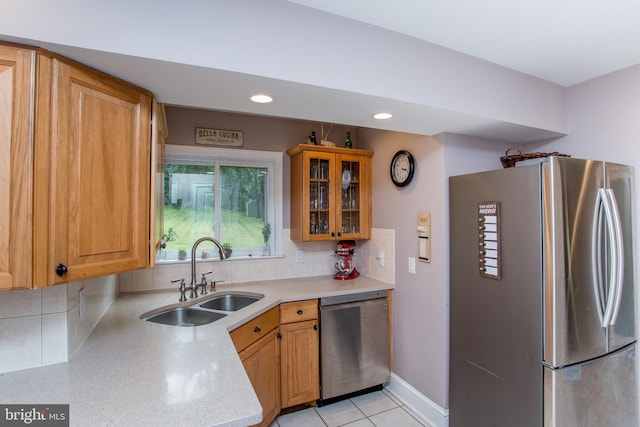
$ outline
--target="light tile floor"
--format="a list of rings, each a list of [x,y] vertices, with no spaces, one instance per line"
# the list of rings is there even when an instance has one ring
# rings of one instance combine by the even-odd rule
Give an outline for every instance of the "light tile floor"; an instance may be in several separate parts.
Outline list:
[[[340,426],[355,427],[431,427],[428,423],[415,414],[402,402],[390,393],[384,390],[376,391],[321,407],[310,408],[279,416],[269,427],[336,427]]]

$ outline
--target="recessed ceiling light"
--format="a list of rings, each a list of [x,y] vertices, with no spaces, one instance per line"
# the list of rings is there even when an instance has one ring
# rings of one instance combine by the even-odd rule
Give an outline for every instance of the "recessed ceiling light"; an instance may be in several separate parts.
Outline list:
[[[256,95],[250,97],[252,98],[250,98],[253,102],[260,103],[269,103],[273,101],[273,99],[271,96],[263,94],[258,94]]]
[[[391,113],[381,112],[382,113],[377,113],[373,115],[373,118],[380,120],[384,120],[388,119],[392,117],[392,115]]]

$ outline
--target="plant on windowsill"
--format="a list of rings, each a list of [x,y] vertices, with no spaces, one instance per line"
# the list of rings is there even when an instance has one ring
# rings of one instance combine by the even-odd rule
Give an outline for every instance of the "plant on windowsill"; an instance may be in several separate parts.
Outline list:
[[[226,242],[222,244],[222,245],[225,255],[227,258],[231,257],[232,251],[232,247],[231,243],[227,242]]]
[[[186,251],[184,248],[181,248],[178,253],[178,259],[181,260],[186,260],[187,256],[187,252]]]
[[[178,235],[177,233],[171,226],[166,233],[162,235],[161,243],[160,247],[161,251],[161,255],[160,259],[166,260],[166,251],[168,244],[169,243],[178,239]]]
[[[163,237],[164,241],[167,243],[177,240],[178,236],[177,232],[172,228],[174,227],[170,227],[167,232]]]
[[[267,222],[263,227],[262,232],[264,240],[263,250],[262,255],[264,256],[268,256],[270,255],[270,251],[269,240],[271,233],[271,225]]]

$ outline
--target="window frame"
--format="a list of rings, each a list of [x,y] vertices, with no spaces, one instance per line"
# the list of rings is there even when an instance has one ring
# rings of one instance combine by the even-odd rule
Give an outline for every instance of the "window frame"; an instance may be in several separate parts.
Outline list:
[[[244,149],[233,149],[217,147],[165,144],[164,163],[179,163],[215,165],[217,170],[222,166],[266,167],[269,171],[269,179],[266,188],[269,201],[267,209],[267,222],[271,224],[271,256],[282,256],[283,206],[283,153],[279,152]],[[261,254],[237,253],[234,248],[233,259],[240,258],[246,259],[257,258],[263,258]],[[216,196],[218,198],[220,181],[216,179]],[[177,260],[170,259],[165,261],[158,258],[157,262],[172,262]],[[229,237],[223,237],[227,242]]]

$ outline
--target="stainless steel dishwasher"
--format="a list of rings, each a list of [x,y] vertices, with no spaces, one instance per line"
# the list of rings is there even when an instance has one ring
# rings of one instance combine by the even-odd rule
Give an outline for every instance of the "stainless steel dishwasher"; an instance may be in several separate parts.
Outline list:
[[[369,292],[324,298],[320,298],[321,333],[321,397],[319,404],[326,400],[350,394],[370,388],[384,385],[390,379],[390,354],[389,309],[387,291],[373,291]]]

